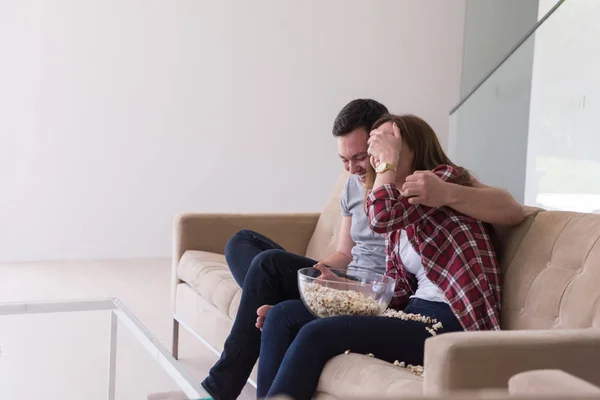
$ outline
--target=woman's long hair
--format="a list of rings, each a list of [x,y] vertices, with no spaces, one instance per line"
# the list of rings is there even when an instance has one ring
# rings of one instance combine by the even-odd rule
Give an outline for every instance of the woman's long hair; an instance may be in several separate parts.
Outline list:
[[[399,128],[404,146],[408,146],[414,153],[414,158],[411,170],[411,174],[418,170],[431,170],[440,165],[449,165],[456,169],[458,176],[452,181],[454,183],[466,186],[472,186],[471,177],[467,170],[454,164],[444,152],[434,131],[429,124],[419,117],[412,115],[404,115],[400,116],[388,114],[382,117],[373,124],[372,129],[376,129],[387,122],[395,122]],[[369,162],[365,184],[367,194],[373,187],[376,176],[376,173]]]

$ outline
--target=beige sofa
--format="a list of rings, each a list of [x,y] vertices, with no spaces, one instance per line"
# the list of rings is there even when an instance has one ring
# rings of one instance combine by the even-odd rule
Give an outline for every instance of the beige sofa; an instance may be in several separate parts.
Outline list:
[[[515,375],[510,379],[508,385],[510,394],[523,395],[545,395],[568,394],[582,396],[594,396],[600,399],[600,387],[594,385],[582,379],[576,377],[561,370],[537,370],[523,372]]]
[[[322,375],[317,394],[318,399],[368,397],[431,395],[489,388],[507,392],[509,378],[521,372],[539,369],[561,369],[596,385],[600,385],[600,374],[592,367],[600,364],[600,250],[600,215],[563,212],[550,212],[528,209],[528,218],[516,228],[496,227],[497,241],[504,277],[502,325],[506,331],[444,334],[427,340],[424,379],[380,360],[356,354],[338,356],[328,363]],[[254,229],[274,239],[290,251],[319,259],[334,250],[340,223],[339,199],[346,176],[342,176],[322,214],[260,215],[224,215],[182,214],[175,219],[173,243],[173,280],[174,353],[177,357],[177,341],[180,324],[219,353],[236,314],[241,292],[229,271],[222,254],[226,241],[239,229]]]

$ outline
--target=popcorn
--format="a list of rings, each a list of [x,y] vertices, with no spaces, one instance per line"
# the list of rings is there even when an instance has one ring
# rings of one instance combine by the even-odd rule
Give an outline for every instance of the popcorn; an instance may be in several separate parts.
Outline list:
[[[419,314],[405,313],[404,311],[400,311],[392,309],[387,309],[383,314],[383,316],[394,318],[398,318],[405,321],[409,320],[418,322],[422,322],[428,324],[438,324],[438,321],[428,316],[423,316]]]
[[[351,354],[350,353],[350,350],[346,350],[344,353],[347,355]]]
[[[372,353],[368,353],[367,356],[373,358],[374,356],[374,354]]]
[[[414,375],[419,376],[423,376],[424,374],[424,367],[422,366],[412,366],[409,368]]]
[[[409,321],[421,322],[425,324],[434,324],[430,327],[425,327],[426,331],[433,336],[437,335],[437,330],[442,328],[442,323],[428,316],[424,316],[419,314],[406,313],[403,311],[399,311],[391,309],[387,309],[382,315],[386,317],[394,318],[398,318],[405,321]]]
[[[352,290],[343,290],[330,288],[320,284],[311,283],[304,286],[303,299],[309,309],[319,317],[327,317],[347,315],[358,316],[374,316],[379,315],[380,311],[379,303],[375,300],[362,293]]]
[[[414,366],[410,364],[406,365],[405,362],[399,362],[398,360],[394,360],[394,365],[401,368],[405,368],[410,370],[414,375],[419,376],[423,376],[424,374],[424,367],[419,365],[415,366]]]

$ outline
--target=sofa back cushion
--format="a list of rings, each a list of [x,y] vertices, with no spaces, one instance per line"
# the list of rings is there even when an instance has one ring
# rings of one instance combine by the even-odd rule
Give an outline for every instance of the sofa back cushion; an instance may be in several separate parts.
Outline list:
[[[530,217],[524,224],[510,231],[500,241],[504,240],[505,246],[501,251],[503,274],[503,305],[501,315],[503,329],[600,328],[600,245],[600,215],[552,211],[541,212],[534,217]]]
[[[529,230],[536,216],[539,212],[544,211],[543,209],[524,206],[525,221],[516,226],[497,225],[493,226],[493,237],[494,246],[498,256],[501,267],[502,275],[504,276],[515,256],[525,236]]]
[[[315,260],[319,260],[335,251],[338,239],[342,218],[340,204],[341,195],[349,175],[345,171],[339,178],[329,199],[318,221],[313,235],[310,241],[306,252],[306,256]]]

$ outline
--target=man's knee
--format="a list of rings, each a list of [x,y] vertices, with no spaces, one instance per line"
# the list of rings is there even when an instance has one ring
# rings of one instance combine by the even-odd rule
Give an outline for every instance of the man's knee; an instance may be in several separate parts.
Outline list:
[[[253,240],[255,232],[250,230],[240,230],[230,238],[226,244],[225,249],[226,254],[231,251],[235,251],[238,246],[243,243]]]
[[[270,249],[262,252],[255,256],[251,263],[250,267],[250,271],[259,272],[268,272],[274,269],[278,263],[285,263],[286,259],[289,257],[290,253],[284,250],[276,249]]]

